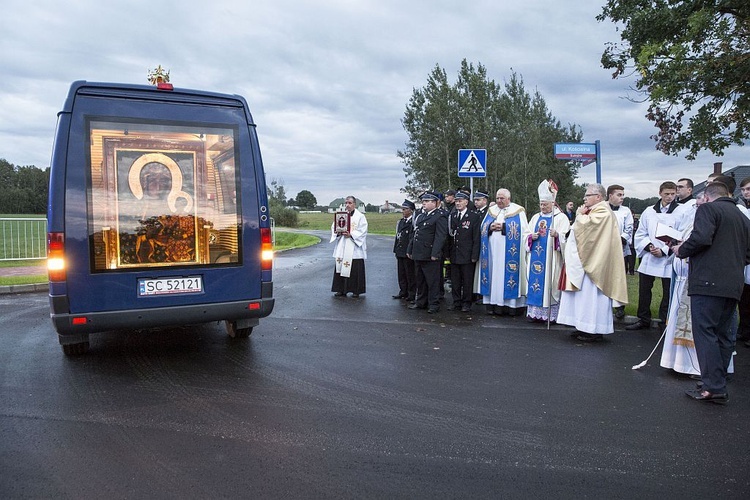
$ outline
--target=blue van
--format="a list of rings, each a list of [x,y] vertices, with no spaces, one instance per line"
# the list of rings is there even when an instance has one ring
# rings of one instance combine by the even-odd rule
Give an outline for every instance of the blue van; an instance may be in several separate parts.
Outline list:
[[[245,338],[274,307],[272,274],[273,248],[264,171],[254,122],[245,100],[240,96],[174,88],[171,84],[131,85],[74,81],[58,120],[51,165],[48,212],[48,258],[50,314],[65,355],[81,354],[89,348],[89,334],[108,330],[144,328],[225,321],[230,335]]]

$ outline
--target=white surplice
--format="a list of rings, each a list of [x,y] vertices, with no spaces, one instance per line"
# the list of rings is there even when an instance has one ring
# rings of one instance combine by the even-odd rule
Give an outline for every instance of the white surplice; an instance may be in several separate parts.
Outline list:
[[[345,277],[350,277],[351,265],[353,259],[367,259],[367,250],[366,239],[368,231],[368,226],[366,218],[360,211],[354,210],[351,215],[350,224],[350,236],[337,235],[333,223],[331,227],[331,235],[330,242],[335,242],[333,254],[335,261],[335,271]]]
[[[676,227],[678,217],[682,218],[682,209],[678,208],[671,214],[656,212],[653,206],[649,206],[643,212],[639,220],[639,225],[634,238],[634,247],[637,255],[641,260],[637,272],[656,277],[669,278],[671,275],[671,267],[668,257],[669,249],[666,243],[656,238],[656,227],[658,223],[664,224],[670,227]],[[648,251],[649,244],[659,249],[663,252],[663,257],[656,257]]]

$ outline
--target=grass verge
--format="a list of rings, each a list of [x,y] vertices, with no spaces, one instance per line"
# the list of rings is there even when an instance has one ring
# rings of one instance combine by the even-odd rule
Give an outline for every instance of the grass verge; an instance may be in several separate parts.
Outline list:
[[[0,277],[0,286],[24,285],[25,284],[38,284],[45,283],[49,280],[47,274],[39,274],[41,275],[18,276],[4,277]]]
[[[365,213],[368,224],[368,234],[389,235],[395,236],[396,225],[398,221],[403,216],[399,213],[388,213],[384,214],[376,213]],[[324,230],[329,231],[333,222],[334,215],[330,213],[301,213],[299,216],[299,229],[308,230]]]
[[[276,252],[297,248],[305,248],[317,244],[322,240],[319,237],[301,233],[294,233],[290,232],[276,231],[275,236],[275,242],[274,249]]]

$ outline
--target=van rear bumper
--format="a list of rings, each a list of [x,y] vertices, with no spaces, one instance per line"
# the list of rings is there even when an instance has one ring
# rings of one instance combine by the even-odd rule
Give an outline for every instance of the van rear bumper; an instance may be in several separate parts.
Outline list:
[[[118,329],[135,329],[205,323],[215,321],[261,318],[270,315],[274,307],[275,299],[271,298],[210,304],[202,304],[156,308],[124,310],[73,314],[54,311],[67,311],[67,296],[50,296],[50,316],[53,324],[60,337],[60,344],[80,342],[80,335]]]

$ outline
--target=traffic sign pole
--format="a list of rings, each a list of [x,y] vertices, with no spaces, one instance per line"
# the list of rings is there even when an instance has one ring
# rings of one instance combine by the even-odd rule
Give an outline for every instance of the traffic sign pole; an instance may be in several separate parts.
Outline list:
[[[591,163],[596,162],[596,182],[601,184],[601,148],[600,141],[596,139],[595,143],[554,143],[554,154],[556,159],[579,162],[584,166]]]

